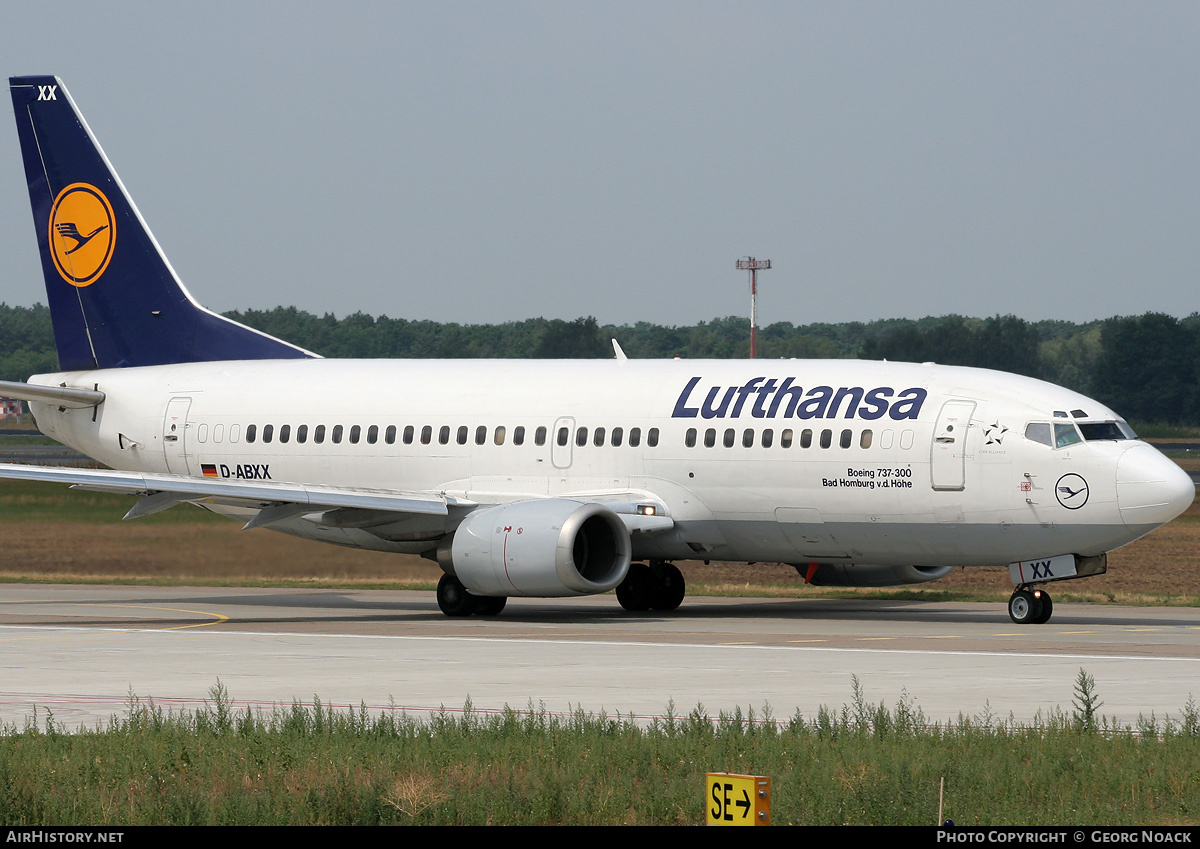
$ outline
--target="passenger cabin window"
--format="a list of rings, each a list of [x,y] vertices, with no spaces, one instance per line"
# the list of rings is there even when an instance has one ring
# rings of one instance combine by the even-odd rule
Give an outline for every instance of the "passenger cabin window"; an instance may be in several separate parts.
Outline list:
[[[800,447],[803,449],[807,449],[811,447],[812,443],[812,429],[806,429],[801,432],[800,441]]]
[[[569,428],[565,427],[559,427],[556,440],[558,445],[562,447],[567,445],[569,441]]]
[[[279,434],[279,443],[289,443],[291,432],[291,426],[285,424],[280,427]]]
[[[871,447],[873,435],[871,430],[867,429],[862,432],[860,438],[860,448],[866,449]]]
[[[710,448],[714,447],[716,443],[716,430],[711,428],[710,428],[705,431],[704,442],[705,447]]]
[[[763,430],[761,437],[761,444],[763,448],[770,448],[773,443],[773,429],[768,428]]]
[[[599,447],[603,447],[605,443],[606,431],[605,427],[597,427],[594,432],[593,441],[594,446]]]
[[[785,429],[781,431],[780,440],[781,448],[791,448],[793,441],[793,429]]]
[[[621,446],[623,439],[623,428],[619,427],[614,427],[611,433],[611,444],[613,447],[617,447]]]
[[[468,436],[468,428],[465,426],[459,426],[457,433],[457,443],[461,445],[466,444]]]
[[[273,425],[268,424],[263,427],[262,432],[262,441],[265,443],[270,443],[273,438]]]
[[[685,446],[689,448],[696,447],[697,431],[695,428],[689,428],[685,434]],[[631,443],[632,441],[632,433],[631,435]]]
[[[305,424],[297,426],[296,437],[297,443],[303,444],[307,442],[308,436],[309,426]]]
[[[397,427],[394,425],[389,425],[385,432],[385,442],[390,445],[395,443],[397,434]]]
[[[497,426],[495,430],[494,439],[494,443],[497,445],[503,445],[505,440],[506,432],[506,428],[503,426]]]
[[[629,436],[629,441],[628,443],[630,447],[639,447],[641,440],[641,429],[636,427],[630,429]]]
[[[547,428],[544,426],[539,426],[535,432],[535,445],[542,446],[545,444],[547,435]]]
[[[447,425],[442,425],[439,430],[439,444],[444,445],[448,444],[450,440],[450,427]],[[465,433],[464,435],[464,442],[465,440]]]
[[[432,440],[432,426],[428,425],[422,427],[421,436],[421,444],[430,444]]]
[[[404,428],[402,439],[404,444],[408,445],[413,443],[415,426],[409,425]]]
[[[745,429],[742,438],[742,445],[746,448],[754,447],[755,437],[755,433],[753,429]]]
[[[584,427],[580,427],[577,431],[576,438],[576,445],[580,447],[587,445],[588,428]]]
[[[852,437],[853,439],[852,431],[848,429],[844,429],[841,433],[839,443],[841,448],[846,449],[850,448],[852,444]]]
[[[820,447],[823,449],[828,449],[832,443],[832,431],[829,429],[823,429],[820,435]]]
[[[650,447],[657,447],[659,440],[659,428],[651,428],[647,434],[647,445]]]
[[[725,430],[723,437],[723,444],[725,448],[733,447],[736,437],[735,430],[731,428]]]
[[[379,429],[377,425],[372,425],[368,428],[367,435],[367,444],[377,444]]]
[[[484,445],[487,439],[487,427],[482,425],[476,427],[475,442],[478,445]]]
[[[358,424],[350,427],[349,440],[350,444],[358,444],[361,436],[361,428]]]
[[[317,444],[321,444],[324,442],[326,433],[326,425],[317,425],[314,431],[314,442]]]
[[[518,426],[514,428],[513,439],[513,444],[519,446],[523,445],[525,436],[525,426]]]
[[[340,444],[343,436],[343,425],[335,425],[332,429],[331,438],[331,442],[335,444]]]
[[[255,442],[257,433],[257,426],[252,424],[246,427],[246,442],[251,443]]]

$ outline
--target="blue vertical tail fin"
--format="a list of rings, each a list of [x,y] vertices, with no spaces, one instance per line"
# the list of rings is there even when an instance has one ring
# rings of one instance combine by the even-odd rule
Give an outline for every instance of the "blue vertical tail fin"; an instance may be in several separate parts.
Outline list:
[[[67,370],[140,366],[203,361],[313,357],[312,353],[212,313],[194,301],[179,280],[62,83],[56,76],[10,77],[10,87],[61,368]]]

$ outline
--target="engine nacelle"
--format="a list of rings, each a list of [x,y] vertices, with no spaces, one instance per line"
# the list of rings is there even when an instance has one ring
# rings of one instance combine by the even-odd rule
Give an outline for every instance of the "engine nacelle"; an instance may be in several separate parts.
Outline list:
[[[563,499],[542,499],[492,507],[470,514],[458,527],[450,542],[439,547],[438,558],[443,568],[455,575],[472,595],[556,597],[603,593],[616,587],[626,577],[631,561],[630,535],[621,519],[611,510],[599,504]]]
[[[922,583],[941,579],[950,573],[954,567],[948,566],[933,567],[915,566],[883,566],[860,564],[821,564],[797,565],[797,570],[809,584],[816,586],[850,586],[873,587],[895,586]]]

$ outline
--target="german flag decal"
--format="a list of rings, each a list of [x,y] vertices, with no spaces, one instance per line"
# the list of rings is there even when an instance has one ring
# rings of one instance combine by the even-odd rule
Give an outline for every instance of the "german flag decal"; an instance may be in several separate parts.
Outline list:
[[[201,464],[201,468],[203,476],[208,477],[218,477],[217,469],[215,464]]]

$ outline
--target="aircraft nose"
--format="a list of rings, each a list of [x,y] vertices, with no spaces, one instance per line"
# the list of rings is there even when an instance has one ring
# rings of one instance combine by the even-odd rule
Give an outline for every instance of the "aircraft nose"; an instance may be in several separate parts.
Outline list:
[[[1117,500],[1122,518],[1127,526],[1144,526],[1147,532],[1174,519],[1191,505],[1196,495],[1196,487],[1189,475],[1176,464],[1150,445],[1142,444],[1133,446],[1119,457],[1116,475]]]

